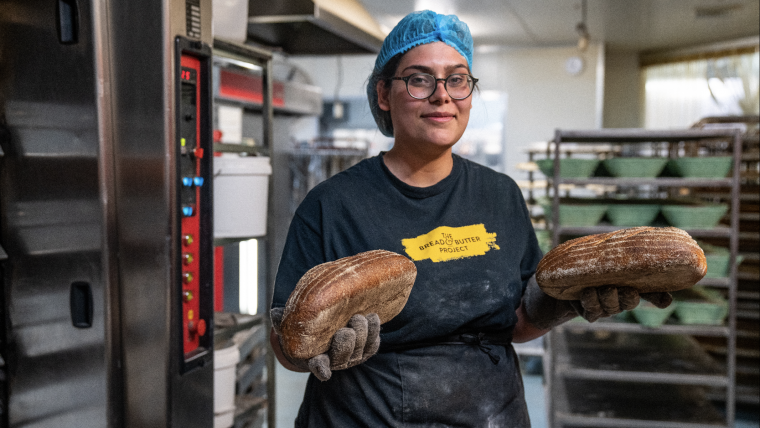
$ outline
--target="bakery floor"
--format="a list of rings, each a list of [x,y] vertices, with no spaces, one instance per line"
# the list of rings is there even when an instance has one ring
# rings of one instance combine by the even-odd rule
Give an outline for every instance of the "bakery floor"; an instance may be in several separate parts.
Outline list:
[[[277,364],[276,377],[276,428],[292,428],[302,399],[308,375],[289,371]],[[540,358],[522,358],[524,386],[528,408],[533,428],[547,428],[543,380],[542,375],[533,373],[540,372]],[[739,410],[734,428],[759,428],[758,414]]]

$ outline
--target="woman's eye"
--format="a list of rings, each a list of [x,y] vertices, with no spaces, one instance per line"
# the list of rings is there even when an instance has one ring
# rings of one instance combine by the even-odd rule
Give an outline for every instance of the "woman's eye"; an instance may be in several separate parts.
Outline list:
[[[429,84],[429,79],[428,79],[424,76],[413,76],[409,79],[409,83],[416,86],[425,86]]]
[[[459,86],[464,84],[466,80],[463,76],[450,76],[448,79],[448,84],[454,86]]]

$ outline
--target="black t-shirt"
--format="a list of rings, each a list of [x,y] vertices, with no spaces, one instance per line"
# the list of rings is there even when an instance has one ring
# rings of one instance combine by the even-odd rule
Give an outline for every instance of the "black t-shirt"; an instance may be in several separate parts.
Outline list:
[[[419,189],[403,183],[388,170],[380,155],[366,160],[314,187],[299,207],[292,222],[276,278],[273,307],[282,307],[302,275],[313,266],[369,250],[384,249],[408,256],[417,266],[417,277],[407,303],[401,313],[381,327],[381,342],[385,345],[398,345],[430,341],[457,333],[486,333],[511,332],[517,321],[516,312],[527,283],[542,255],[537,242],[521,192],[515,182],[507,176],[454,155],[453,169],[449,176],[433,186]],[[319,426],[328,419],[351,421],[351,426],[361,420],[367,426],[377,423],[392,425],[418,418],[424,423],[459,423],[456,416],[438,418],[437,413],[446,412],[446,401],[435,386],[443,365],[462,376],[461,385],[481,383],[476,389],[487,391],[497,401],[514,401],[512,408],[492,411],[506,414],[524,411],[521,382],[510,347],[501,350],[505,363],[496,366],[481,352],[439,350],[427,347],[393,355],[379,354],[360,366],[335,372],[328,382],[320,382],[311,376],[299,418],[300,426]],[[415,381],[422,392],[431,389],[442,408],[429,409],[428,415],[413,404],[422,393],[412,393]],[[441,358],[436,369],[417,363],[427,351]],[[351,406],[342,392],[359,387],[363,397]],[[370,411],[355,409],[367,405],[365,398],[375,394]],[[457,410],[458,416],[478,418]],[[507,390],[503,397],[493,388]],[[404,402],[396,402],[396,395],[404,397]],[[472,420],[472,426],[481,426],[479,420]],[[470,367],[459,371],[457,364]],[[498,377],[487,371],[499,371]]]
[[[405,255],[414,261],[418,272],[409,300],[400,314],[382,327],[382,340],[394,344],[425,341],[460,332],[499,332],[513,327],[517,320],[515,314],[528,279],[534,272],[541,255],[523,198],[516,184],[509,177],[455,155],[453,169],[449,176],[431,187],[417,188],[407,185],[391,174],[379,156],[368,159],[316,186],[299,207],[292,222],[276,278],[273,307],[283,307],[302,274],[315,265],[370,250],[384,249]]]

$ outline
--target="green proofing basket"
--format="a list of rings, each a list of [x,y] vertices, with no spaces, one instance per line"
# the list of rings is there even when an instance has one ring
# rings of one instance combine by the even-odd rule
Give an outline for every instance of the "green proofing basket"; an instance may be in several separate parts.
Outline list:
[[[585,204],[571,205],[560,205],[559,214],[559,222],[561,226],[593,226],[597,225],[608,209],[608,205],[596,204]]]
[[[627,227],[642,226],[647,226],[651,224],[660,212],[660,205],[656,204],[644,204],[627,203],[623,204],[610,204],[606,213],[609,220],[615,226],[623,226]]]
[[[673,293],[675,302],[670,306],[675,306],[675,313],[681,324],[722,325],[728,313],[728,303],[721,295],[713,290],[707,290],[696,286],[691,289],[683,290],[679,292]]]
[[[703,249],[706,259],[707,269],[706,278],[718,278],[727,277],[729,273],[730,252],[727,248],[715,246],[699,242],[700,247]],[[737,265],[741,263],[743,259],[743,256],[737,254],[736,261]]]
[[[560,160],[560,178],[587,178],[591,176],[598,165],[600,161],[596,159],[565,158]],[[554,161],[553,159],[543,159],[541,160],[537,160],[536,163],[542,173],[548,177],[553,177],[554,173],[553,171]]]
[[[666,308],[661,309],[646,301],[641,300],[640,304],[630,312],[639,324],[649,327],[658,327],[665,323],[666,320],[672,315],[675,310],[675,305],[672,304]]]
[[[579,227],[593,226],[597,225],[608,209],[608,204],[577,203],[579,202],[568,203],[561,200],[559,207],[559,222],[560,226],[570,226]],[[551,219],[552,207],[551,203],[548,199],[540,202],[547,219]],[[578,201],[578,199],[573,200]]]
[[[709,157],[688,157],[671,159],[668,165],[669,170],[679,176],[687,178],[725,178],[731,170],[732,166],[732,156],[711,156]]]
[[[552,239],[551,232],[547,230],[535,230],[536,235],[540,249],[545,254],[551,249],[552,245]]]
[[[657,177],[663,170],[668,162],[668,158],[646,157],[617,157],[604,160],[603,165],[613,176],[618,177],[650,178]]]
[[[712,228],[716,226],[728,210],[728,204],[701,204],[697,205],[662,205],[661,211],[666,219],[672,226],[680,228]]]

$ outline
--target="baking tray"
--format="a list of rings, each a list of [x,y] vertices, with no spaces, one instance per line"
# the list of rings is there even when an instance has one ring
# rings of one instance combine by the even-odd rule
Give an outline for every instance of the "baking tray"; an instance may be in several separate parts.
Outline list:
[[[707,398],[704,389],[692,386],[676,385],[650,385],[637,383],[575,379],[566,379],[558,383],[557,410],[554,416],[557,426],[620,428],[714,428],[727,426],[724,417]]]
[[[617,380],[633,382],[669,383],[687,385],[727,386],[728,382],[724,368],[704,351],[700,344],[690,336],[678,335],[644,335],[619,332],[608,332],[592,331],[578,332],[568,331],[557,336],[556,371],[559,375],[570,378],[600,379]]]

